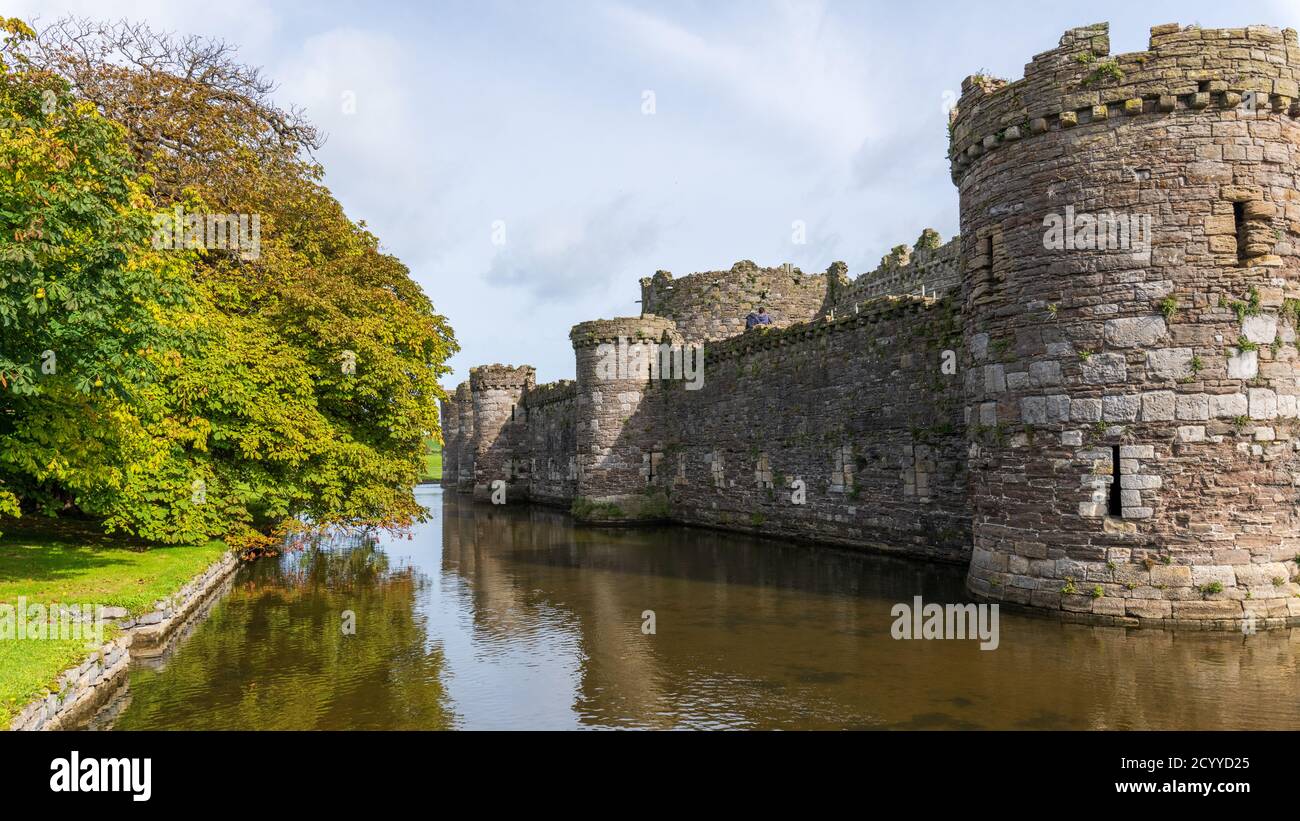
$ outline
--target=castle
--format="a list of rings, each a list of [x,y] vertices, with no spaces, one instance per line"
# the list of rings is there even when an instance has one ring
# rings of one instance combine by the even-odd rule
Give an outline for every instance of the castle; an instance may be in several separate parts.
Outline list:
[[[1058,47],[1033,57],[1020,81],[968,76],[950,122],[950,169],[960,197],[960,236],[944,245],[933,231],[891,253],[876,270],[851,280],[842,262],[817,275],[741,262],[726,271],[642,279],[642,316],[586,322],[572,328],[577,380],[536,386],[532,367],[478,366],[444,406],[444,484],[479,498],[567,505],[581,521],[612,522],[659,519],[874,549],[966,565],[973,596],[1076,620],[1130,626],[1251,629],[1300,623],[1300,341],[1295,330],[1300,311],[1300,49],[1294,29],[1154,26],[1147,51],[1111,56],[1106,23],[1066,31]],[[656,346],[702,345],[703,385],[604,364],[621,343],[655,356]],[[761,301],[775,324],[744,331],[744,316]]]

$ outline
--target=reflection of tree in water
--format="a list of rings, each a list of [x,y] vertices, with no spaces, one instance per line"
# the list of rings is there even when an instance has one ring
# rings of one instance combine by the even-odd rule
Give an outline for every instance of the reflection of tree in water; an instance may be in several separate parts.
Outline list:
[[[264,560],[242,570],[238,585],[163,670],[133,670],[131,706],[116,724],[116,728],[257,729],[441,729],[453,722],[440,676],[444,665],[441,650],[430,648],[424,618],[417,612],[416,597],[429,580],[409,567],[390,568],[390,559],[371,538],[317,543],[274,560]],[[355,613],[356,635],[343,635],[344,611]]]

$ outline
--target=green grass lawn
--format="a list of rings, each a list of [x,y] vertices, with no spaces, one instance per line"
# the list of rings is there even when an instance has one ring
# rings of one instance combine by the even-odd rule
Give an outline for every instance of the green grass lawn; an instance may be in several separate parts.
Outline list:
[[[425,469],[420,478],[420,482],[436,482],[442,479],[442,446],[432,439],[426,439]]]
[[[218,539],[202,545],[150,546],[123,537],[105,535],[89,523],[33,517],[0,521],[0,603],[16,605],[20,596],[29,604],[86,604],[123,607],[134,614],[147,612],[156,601],[173,593],[226,552],[226,545]],[[28,702],[53,685],[61,672],[84,659],[91,649],[82,640],[23,640],[0,640],[0,729],[7,728],[12,716]]]

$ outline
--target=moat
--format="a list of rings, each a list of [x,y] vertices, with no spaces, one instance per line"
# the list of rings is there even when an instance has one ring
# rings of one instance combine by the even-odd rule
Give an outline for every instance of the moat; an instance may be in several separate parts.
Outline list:
[[[920,596],[932,602],[964,602],[964,568],[676,526],[617,529],[576,527],[564,512],[540,507],[493,507],[426,485],[417,491],[431,518],[407,538],[349,538],[245,566],[202,622],[161,662],[134,662],[128,687],[95,718],[94,727],[122,729],[575,729],[580,728],[967,729],[1300,729],[1300,713],[1291,708],[1300,684],[1300,629],[1265,630],[1251,636],[1080,625],[1002,612],[999,649],[981,652],[976,641],[901,641],[890,638],[891,606]],[[643,612],[653,609],[655,633],[643,634]],[[343,632],[350,611],[356,633]]]

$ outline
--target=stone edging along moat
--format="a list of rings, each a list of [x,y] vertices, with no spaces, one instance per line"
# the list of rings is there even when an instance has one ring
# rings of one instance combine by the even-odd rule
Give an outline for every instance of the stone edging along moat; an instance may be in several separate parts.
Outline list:
[[[106,619],[122,629],[122,633],[93,652],[80,664],[65,671],[58,678],[58,690],[28,704],[11,722],[10,730],[56,730],[72,727],[94,713],[114,692],[127,673],[131,657],[152,657],[162,653],[168,639],[187,619],[241,564],[235,554],[227,553],[224,557],[210,565],[173,595],[157,602],[153,610],[139,617],[129,617],[118,609],[119,618]]]

